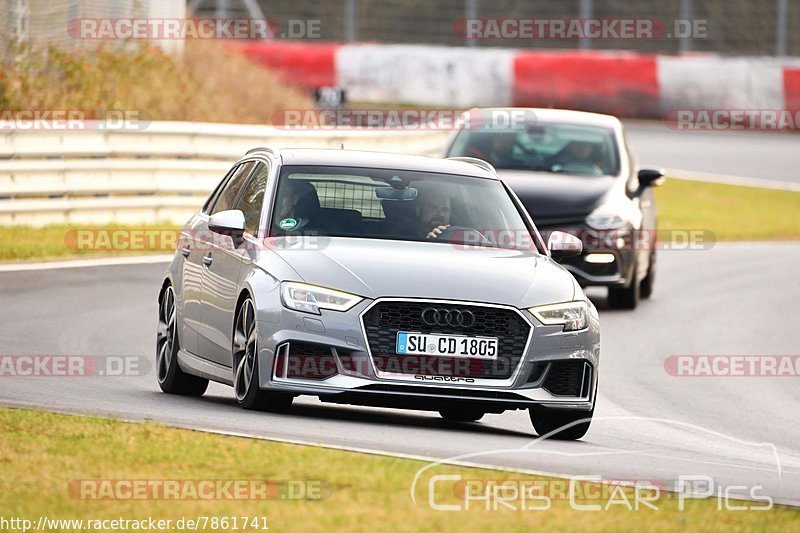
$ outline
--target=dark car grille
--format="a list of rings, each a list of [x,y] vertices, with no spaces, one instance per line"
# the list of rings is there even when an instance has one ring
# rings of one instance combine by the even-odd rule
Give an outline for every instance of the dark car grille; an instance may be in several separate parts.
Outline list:
[[[530,331],[530,325],[514,310],[473,305],[402,301],[376,303],[362,318],[374,364],[379,371],[409,374],[438,375],[494,379],[506,379],[512,376],[523,355]],[[484,360],[468,358],[396,355],[396,337],[399,330],[429,334],[444,334],[497,337],[499,341],[498,358],[494,360]],[[470,310],[475,316],[474,324],[468,327],[455,325],[429,326],[422,321],[422,311],[430,307],[443,310]]]
[[[589,375],[586,362],[581,360],[570,360],[566,361],[558,361],[551,363],[546,377],[544,382],[543,387],[553,395],[583,397],[588,395]]]

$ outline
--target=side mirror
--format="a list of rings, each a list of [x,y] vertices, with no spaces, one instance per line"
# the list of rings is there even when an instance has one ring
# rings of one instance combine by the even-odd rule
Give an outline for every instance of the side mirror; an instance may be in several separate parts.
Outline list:
[[[553,231],[548,238],[548,248],[551,253],[551,257],[555,260],[560,260],[565,258],[578,256],[582,253],[583,249],[582,241],[577,237],[568,233],[557,231]]]
[[[211,215],[208,222],[209,230],[220,234],[227,235],[235,239],[241,238],[244,232],[245,222],[245,218],[243,212],[239,210],[226,210]]]
[[[641,189],[642,188],[661,185],[664,181],[664,170],[659,168],[643,168],[638,171],[638,178]]]

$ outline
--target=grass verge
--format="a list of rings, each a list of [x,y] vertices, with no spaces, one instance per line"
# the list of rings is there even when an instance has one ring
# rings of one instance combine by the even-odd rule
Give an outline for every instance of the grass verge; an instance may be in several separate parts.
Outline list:
[[[659,229],[664,231],[677,230],[710,230],[719,241],[756,240],[783,240],[800,239],[800,193],[796,192],[709,183],[674,179],[667,179],[664,185],[655,189],[659,212]]]
[[[273,531],[387,530],[400,531],[519,531],[532,529],[616,531],[623,530],[673,530],[677,527],[710,530],[796,530],[800,515],[799,510],[776,507],[766,512],[718,511],[716,500],[687,500],[685,510],[679,511],[676,496],[663,494],[652,502],[658,510],[645,506],[631,511],[622,501],[634,502],[632,490],[602,492],[597,484],[581,485],[581,503],[611,506],[607,511],[582,512],[571,509],[568,500],[557,496],[566,484],[565,480],[443,465],[423,474],[416,490],[416,504],[409,498],[412,479],[425,462],[224,436],[170,428],[148,423],[140,424],[19,409],[0,409],[0,465],[0,507],[5,518],[15,517],[38,521],[39,515],[55,519],[167,519],[175,521],[200,517],[240,517],[266,517],[263,522]],[[125,479],[156,486],[163,480],[183,482],[179,495],[204,480],[239,480],[251,487],[264,480],[288,482],[271,486],[267,498],[202,500],[182,497],[168,500],[130,498]],[[542,487],[552,498],[549,510],[523,511],[502,505],[488,510],[484,501],[474,501],[467,511],[463,498],[456,497],[454,488],[478,481],[482,491],[492,481]],[[429,507],[428,483],[432,475],[460,475],[462,483],[436,482],[435,503],[460,506],[462,511],[439,511]],[[262,493],[249,489],[239,495],[254,496]],[[510,504],[519,508],[523,501],[511,499]],[[543,506],[529,500],[526,505]]]

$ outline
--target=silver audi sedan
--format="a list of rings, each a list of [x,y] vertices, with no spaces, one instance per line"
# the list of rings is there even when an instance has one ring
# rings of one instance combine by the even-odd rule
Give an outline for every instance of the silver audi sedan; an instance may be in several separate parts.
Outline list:
[[[595,406],[600,353],[598,313],[577,282],[558,261],[581,253],[581,240],[555,231],[545,243],[518,198],[486,162],[469,158],[442,159],[384,153],[341,150],[256,148],[233,166],[202,207],[181,230],[178,248],[160,287],[156,359],[158,382],[164,393],[201,396],[211,380],[232,386],[240,407],[285,412],[297,395],[313,395],[326,402],[435,411],[448,421],[469,422],[511,409],[528,409],[535,433],[552,438],[579,439],[587,432]]]

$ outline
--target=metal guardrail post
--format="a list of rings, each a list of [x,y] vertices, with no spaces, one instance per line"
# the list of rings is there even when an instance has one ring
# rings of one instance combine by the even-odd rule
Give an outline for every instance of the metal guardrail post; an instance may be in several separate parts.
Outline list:
[[[776,13],[776,35],[775,56],[787,56],[787,50],[788,18],[788,0],[777,0]]]
[[[683,53],[691,50],[693,42],[691,33],[694,29],[694,25],[691,21],[693,14],[693,0],[681,0],[680,8],[679,19],[684,21],[688,21],[690,29],[690,32],[688,36],[679,38],[679,51]]]
[[[580,0],[579,11],[579,17],[584,20],[592,18],[593,14],[593,0]],[[590,39],[583,38],[579,40],[578,46],[582,50],[587,50],[592,48],[592,44]]]
[[[344,21],[344,26],[345,40],[348,42],[353,42],[357,40],[357,11],[356,0],[345,0]]]
[[[478,0],[465,0],[465,16],[466,20],[475,19],[478,17]],[[465,39],[467,47],[474,47],[478,44],[475,38],[468,37]]]

